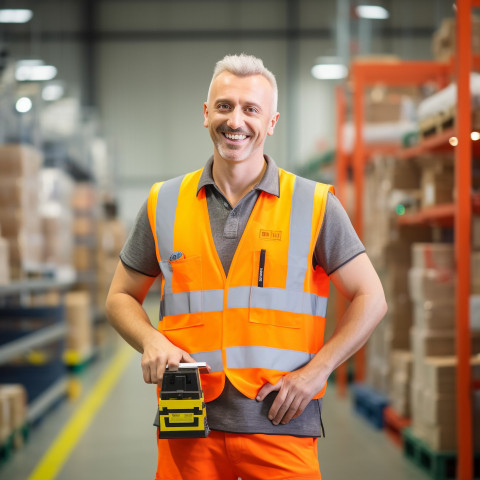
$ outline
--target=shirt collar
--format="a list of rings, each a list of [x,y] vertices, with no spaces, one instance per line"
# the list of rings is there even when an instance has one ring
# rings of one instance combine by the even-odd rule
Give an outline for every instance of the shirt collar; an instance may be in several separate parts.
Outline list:
[[[264,175],[258,184],[253,188],[280,197],[279,176],[279,170],[273,159],[269,155],[264,155],[267,165]],[[213,157],[212,155],[206,164],[201,175],[197,188],[197,196],[202,187],[209,185],[216,186],[212,175]]]

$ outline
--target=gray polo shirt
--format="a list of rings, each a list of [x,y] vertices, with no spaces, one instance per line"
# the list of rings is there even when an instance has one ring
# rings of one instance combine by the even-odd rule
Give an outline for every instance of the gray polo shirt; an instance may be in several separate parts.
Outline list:
[[[210,429],[239,433],[277,434],[315,437],[322,436],[323,428],[321,417],[322,400],[312,400],[301,415],[286,425],[275,425],[268,419],[267,414],[277,393],[273,391],[262,403],[248,398],[234,388],[227,378],[223,392],[217,399],[207,404],[207,416]],[[218,254],[227,275],[236,249],[256,201],[261,191],[280,197],[279,171],[275,163],[269,156],[265,155],[267,167],[264,175],[258,184],[233,208],[215,184],[212,174],[213,157],[208,161],[199,180],[197,193],[205,187],[206,198],[212,234]],[[345,211],[334,195],[329,193],[324,219],[316,244],[313,261],[314,266],[319,265],[329,275],[365,250],[357,236]],[[121,261],[128,267],[143,274],[156,277],[161,273],[156,257],[155,244],[148,218],[146,201],[138,214],[134,225],[120,255]]]

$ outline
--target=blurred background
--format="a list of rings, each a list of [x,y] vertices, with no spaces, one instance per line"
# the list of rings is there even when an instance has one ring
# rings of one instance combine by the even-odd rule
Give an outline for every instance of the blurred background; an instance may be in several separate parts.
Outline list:
[[[216,61],[229,54],[245,52],[260,57],[278,80],[280,121],[264,149],[281,168],[334,186],[382,279],[390,308],[388,315],[364,350],[333,375],[326,404],[327,439],[319,443],[320,464],[326,478],[454,479],[480,478],[480,367],[480,198],[479,121],[480,17],[475,17],[476,0],[427,0],[115,0],[0,0],[0,478],[126,478],[154,476],[155,456],[153,417],[156,402],[152,388],[141,383],[138,355],[124,359],[110,397],[95,390],[119,355],[119,342],[105,321],[104,302],[122,245],[152,184],[202,167],[212,153],[211,139],[203,125],[203,105]],[[55,441],[92,393],[99,400],[83,430],[70,430],[71,453],[56,452]],[[333,290],[329,308],[327,335],[331,333],[346,306]],[[154,324],[158,317],[158,288],[156,284],[145,305]],[[99,458],[100,441],[112,446]],[[348,453],[352,463],[341,461]],[[52,460],[57,467],[43,467]]]

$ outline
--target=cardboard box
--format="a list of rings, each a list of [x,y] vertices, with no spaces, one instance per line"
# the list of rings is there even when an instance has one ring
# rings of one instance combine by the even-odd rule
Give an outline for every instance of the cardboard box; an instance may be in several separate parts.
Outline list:
[[[480,330],[480,295],[471,295],[470,298],[470,326],[472,330]]]
[[[471,295],[480,295],[480,252],[472,252],[471,257],[472,262],[471,263]]]
[[[9,251],[9,245],[7,240],[1,237],[0,238],[0,285],[5,285],[10,283],[10,272]]]
[[[38,176],[31,178],[2,176],[0,179],[0,209],[18,208],[25,209],[37,209],[39,200],[38,187]]]
[[[90,307],[90,297],[88,293],[83,291],[78,291],[74,292],[68,292],[65,296],[66,319],[67,327],[66,346],[68,350],[73,350],[82,354],[87,355],[91,352],[93,336],[92,329],[92,315]]]
[[[43,161],[43,156],[39,151],[29,145],[11,144],[0,145],[0,177],[13,176],[24,177],[37,176]]]
[[[476,215],[475,214],[472,218],[472,249],[476,250],[480,250],[480,216]]]
[[[425,208],[426,207],[453,202],[454,182],[454,169],[441,163],[424,167],[422,171],[421,184],[422,195],[421,198],[421,206]]]
[[[424,375],[423,380],[425,389],[436,394],[450,394],[455,391],[456,386],[457,364],[457,357],[452,355],[453,356],[437,357],[429,357],[425,358],[423,371]],[[480,379],[480,354],[472,357],[471,363],[472,367],[471,376],[475,379]]]
[[[413,302],[418,302],[423,304],[427,301],[441,301],[446,299],[453,300],[455,297],[455,275],[454,271],[446,269],[425,269],[413,267],[409,271],[409,289],[410,297]]]
[[[432,41],[432,48],[434,59],[440,61],[449,61],[456,53],[456,18],[445,18],[436,32],[434,33]],[[480,54],[480,20],[477,16],[472,16],[472,54]]]
[[[455,268],[455,264],[454,245],[447,243],[414,243],[412,246],[412,267],[427,269],[437,269],[435,270],[446,269],[453,271]]]
[[[413,305],[413,325],[421,329],[432,330],[455,330],[456,316],[455,299],[448,299],[442,300],[415,302]]]
[[[412,327],[411,332],[411,338],[412,352],[414,356],[414,374],[422,374],[422,382],[424,379],[426,366],[425,361],[426,357],[437,357],[454,356],[456,352],[455,331],[427,330]],[[474,356],[480,353],[480,331],[471,331],[471,351]],[[415,367],[421,365],[421,371]]]

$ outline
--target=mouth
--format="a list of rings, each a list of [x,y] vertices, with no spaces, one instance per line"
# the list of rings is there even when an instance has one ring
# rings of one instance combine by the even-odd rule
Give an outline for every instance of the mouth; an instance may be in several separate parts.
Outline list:
[[[246,139],[247,137],[247,135],[243,134],[235,134],[226,132],[222,132],[222,135],[226,138],[231,141],[242,141]]]

